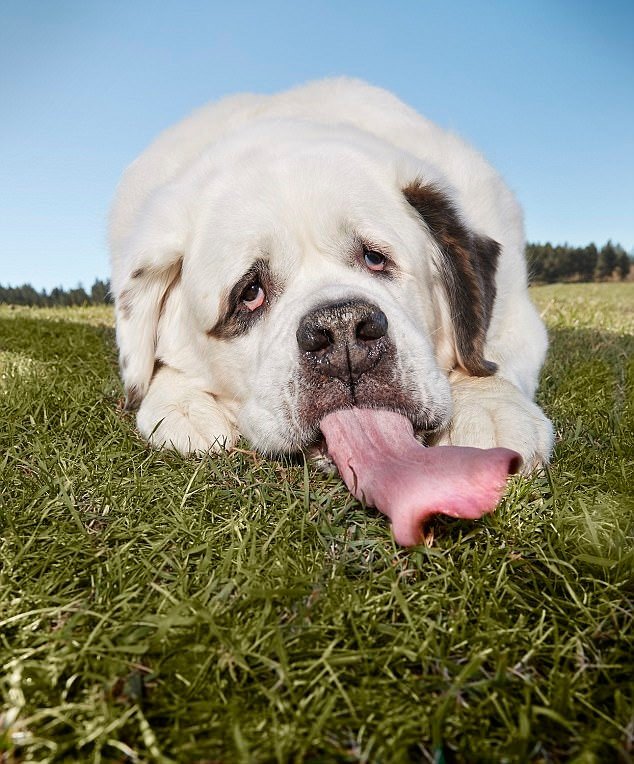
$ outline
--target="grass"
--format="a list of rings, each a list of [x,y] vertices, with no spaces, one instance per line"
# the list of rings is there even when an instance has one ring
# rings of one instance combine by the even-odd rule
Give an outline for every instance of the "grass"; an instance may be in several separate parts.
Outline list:
[[[0,308],[1,487],[0,603],[0,685],[3,701],[0,723],[0,762],[525,762],[633,761],[632,670],[632,496],[634,409],[634,284],[548,286],[532,292],[551,329],[552,347],[539,397],[558,427],[558,444],[550,472],[530,480],[515,478],[498,512],[475,524],[437,520],[434,544],[409,551],[395,547],[383,517],[356,504],[337,479],[317,473],[310,464],[266,460],[246,449],[200,461],[149,450],[135,434],[131,416],[122,414],[110,309],[47,310]]]

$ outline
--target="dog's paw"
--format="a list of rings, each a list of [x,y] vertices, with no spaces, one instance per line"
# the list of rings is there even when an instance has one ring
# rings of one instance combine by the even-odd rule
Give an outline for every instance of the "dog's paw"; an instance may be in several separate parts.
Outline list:
[[[518,452],[522,458],[522,473],[527,474],[548,463],[554,442],[554,436],[552,424],[539,407],[511,383],[498,377],[481,378],[461,376],[452,381],[452,393],[454,412],[448,428],[439,434],[433,445],[451,445],[484,448],[505,447]]]
[[[137,427],[141,434],[156,448],[171,448],[183,454],[215,452],[230,448],[235,444],[238,434],[233,423],[211,394],[190,385],[178,372],[164,368],[159,371],[142,402],[137,414]]]

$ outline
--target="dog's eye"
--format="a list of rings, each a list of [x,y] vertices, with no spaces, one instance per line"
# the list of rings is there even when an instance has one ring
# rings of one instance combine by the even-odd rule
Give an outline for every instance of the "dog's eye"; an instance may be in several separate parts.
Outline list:
[[[386,264],[386,257],[381,253],[377,251],[364,248],[364,259],[365,263],[370,270],[377,271],[384,271]]]
[[[254,311],[263,305],[265,300],[265,292],[259,281],[254,281],[247,286],[243,291],[240,298],[245,307],[250,311]]]

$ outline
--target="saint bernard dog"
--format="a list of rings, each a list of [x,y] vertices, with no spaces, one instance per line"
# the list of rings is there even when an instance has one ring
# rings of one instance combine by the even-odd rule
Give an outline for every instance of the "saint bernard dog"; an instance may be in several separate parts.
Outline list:
[[[514,195],[483,157],[455,135],[431,123],[389,93],[356,80],[339,78],[320,81],[276,95],[236,95],[204,107],[164,133],[125,171],[111,213],[112,290],[116,308],[116,330],[127,408],[137,410],[137,428],[151,444],[187,453],[230,448],[241,435],[263,454],[324,450],[319,423],[333,411],[355,407],[396,412],[409,420],[419,440],[427,444],[511,449],[520,455],[524,473],[548,462],[553,442],[552,425],[533,400],[547,347],[546,331],[528,296],[522,213]]]

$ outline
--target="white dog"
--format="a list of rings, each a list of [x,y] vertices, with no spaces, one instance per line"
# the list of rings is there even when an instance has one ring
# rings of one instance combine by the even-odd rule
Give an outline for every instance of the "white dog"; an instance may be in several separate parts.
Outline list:
[[[528,297],[521,209],[510,191],[485,159],[461,140],[426,120],[388,93],[355,80],[334,78],[271,96],[239,95],[205,107],[160,136],[126,171],[117,194],[111,220],[112,280],[121,368],[129,408],[138,408],[137,427],[154,445],[173,447],[183,453],[231,447],[241,433],[259,450],[270,453],[307,449],[320,443],[320,421],[331,411],[352,406],[394,410],[408,417],[419,436],[431,444],[509,447],[521,454],[526,472],[548,460],[553,442],[552,425],[532,400],[547,347],[546,331]]]

